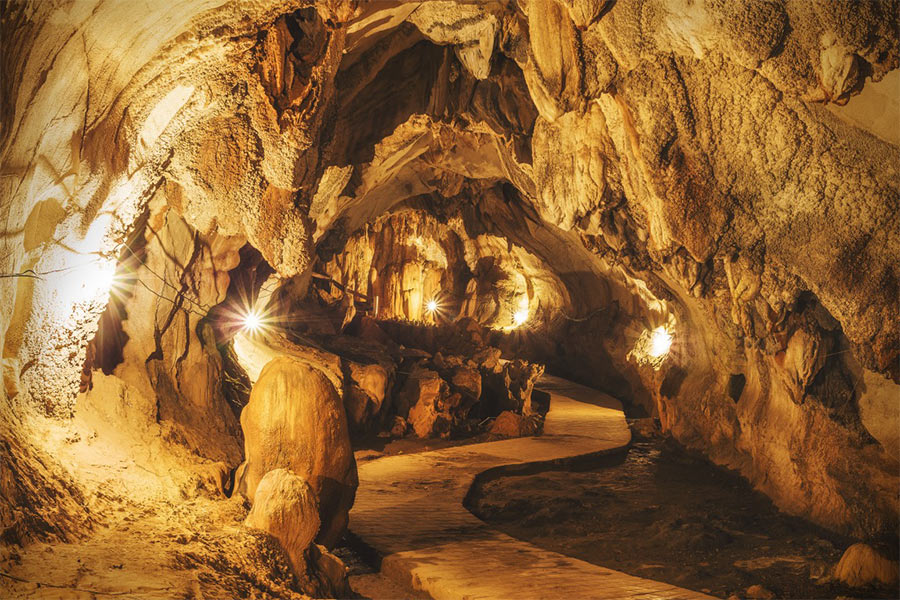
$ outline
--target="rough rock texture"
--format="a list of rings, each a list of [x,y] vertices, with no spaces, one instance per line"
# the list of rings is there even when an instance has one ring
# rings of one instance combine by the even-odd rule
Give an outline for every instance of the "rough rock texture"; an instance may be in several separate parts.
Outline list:
[[[490,412],[503,411],[514,411],[520,413],[531,414],[537,412],[532,408],[531,399],[535,382],[543,374],[544,366],[517,359],[504,364],[497,371],[483,370],[483,382],[491,400],[491,408],[486,409]]]
[[[305,573],[307,564],[304,554],[318,533],[320,523],[319,518],[319,510],[315,494],[306,481],[289,470],[280,468],[269,471],[260,481],[255,491],[253,505],[244,523],[249,527],[262,530],[276,538],[289,557],[295,572],[301,574]]]
[[[461,316],[471,317],[484,325],[512,328],[515,324],[513,313],[523,310],[531,323],[558,318],[558,309],[571,304],[565,284],[540,256],[495,234],[475,233],[486,225],[472,209],[443,222],[422,210],[404,209],[380,219],[349,239],[343,251],[325,265],[325,272],[345,288],[360,292],[374,305],[377,301],[376,317],[387,319],[395,318],[433,323]],[[427,306],[431,300],[437,305],[434,311]],[[420,198],[416,202],[427,203],[428,199]]]
[[[5,424],[5,452],[18,457],[16,480],[35,484],[2,486],[4,527],[24,493],[68,515],[47,531],[47,518],[25,519],[31,533],[58,535],[85,527],[78,490],[90,488],[53,459],[42,431],[62,430],[74,412],[89,343],[109,300],[116,263],[126,267],[129,249],[141,257],[124,311],[128,338],[115,374],[148,401],[170,440],[229,466],[239,459],[240,439],[220,390],[221,357],[201,319],[220,301],[242,240],[255,247],[292,294],[302,295],[315,264],[355,290],[375,291],[392,315],[421,320],[426,294],[445,288],[464,313],[503,328],[524,296],[534,331],[521,327],[495,343],[602,387],[658,417],[664,433],[741,472],[782,508],[856,537],[896,537],[898,518],[897,398],[900,378],[898,113],[898,1],[867,2],[619,0],[538,0],[482,3],[430,2],[422,4],[340,1],[130,3],[91,0],[71,3],[8,3],[0,22],[6,49],[0,58],[0,219],[0,301],[4,415],[52,416],[43,428]],[[675,340],[659,371],[627,360],[638,336],[661,325],[671,329]]]
[[[745,591],[746,598],[756,600],[772,600],[777,597],[772,591],[758,584],[748,587]]]
[[[391,372],[383,366],[378,364],[365,365],[348,361],[348,368],[350,387],[344,397],[344,403],[351,431],[363,431],[371,427],[376,416],[380,413],[387,393],[390,389]]]
[[[538,424],[531,418],[508,410],[500,413],[491,426],[490,433],[504,437],[519,437],[533,435],[538,432]]]
[[[315,543],[309,550],[309,574],[314,586],[312,590],[314,597],[327,598],[347,598],[355,595],[350,586],[348,575],[349,569],[340,558],[328,551],[326,547]]]
[[[285,468],[309,482],[318,502],[321,524],[317,540],[327,546],[335,545],[346,528],[358,481],[342,402],[328,378],[319,371],[289,357],[281,357],[273,360],[264,367],[251,392],[250,401],[240,416],[245,440],[245,460],[236,476],[236,489],[254,502],[257,487],[267,473],[274,469]]]
[[[268,61],[263,51],[251,62],[243,58],[260,43],[255,33],[297,5],[291,2],[207,5],[198,3],[174,7],[143,6],[135,11],[120,3],[100,1],[60,5],[13,3],[3,17],[4,38],[20,51],[3,54],[3,78],[12,84],[3,91],[1,153],[13,177],[3,178],[4,222],[14,238],[4,238],[4,273],[32,270],[41,278],[4,278],[4,356],[20,356],[24,393],[53,413],[70,412],[76,383],[74,367],[84,361],[84,348],[108,299],[109,279],[117,254],[156,190],[164,185],[169,200],[202,234],[247,235],[285,275],[301,271],[307,259],[303,215],[277,203],[297,187],[293,157],[310,146],[310,140],[278,112],[255,71]],[[246,150],[267,148],[267,159]],[[253,98],[237,113],[238,98]],[[131,40],[126,44],[110,43],[119,36]]]
[[[163,192],[159,190],[149,205],[146,226],[123,253],[121,281],[113,291],[127,307],[127,315],[122,324],[122,364],[116,367],[116,374],[147,397],[156,399],[157,417],[172,437],[205,458],[223,461],[231,468],[241,462],[241,435],[238,420],[223,394],[223,365],[210,324],[201,321],[212,307],[224,301],[230,284],[229,272],[239,265],[239,252],[245,239],[196,232],[167,202]]]
[[[835,578],[842,582],[855,587],[861,587],[878,583],[892,585],[896,585],[900,576],[900,564],[895,560],[889,560],[868,544],[858,543],[851,546],[846,550],[835,568],[834,574]]]
[[[424,438],[449,434],[450,428],[453,418],[449,413],[445,402],[449,395],[449,389],[447,383],[435,371],[416,365],[406,380],[396,399],[397,412],[399,416],[407,418],[410,425],[418,436]]]

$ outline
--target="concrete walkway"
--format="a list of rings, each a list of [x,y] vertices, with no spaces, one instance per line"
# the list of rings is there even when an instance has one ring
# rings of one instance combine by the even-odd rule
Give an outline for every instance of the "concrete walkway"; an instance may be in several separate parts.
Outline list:
[[[462,446],[437,451],[381,458],[359,465],[360,482],[349,529],[382,557],[381,574],[417,590],[425,591],[437,600],[494,598],[507,599],[665,599],[710,598],[702,594],[655,581],[635,577],[546,550],[495,531],[464,508],[463,501],[477,475],[489,469],[509,465],[550,462],[582,455],[611,452],[629,444],[630,434],[620,402],[604,394],[559,378],[544,376],[537,387],[551,394],[551,401],[542,436]]]

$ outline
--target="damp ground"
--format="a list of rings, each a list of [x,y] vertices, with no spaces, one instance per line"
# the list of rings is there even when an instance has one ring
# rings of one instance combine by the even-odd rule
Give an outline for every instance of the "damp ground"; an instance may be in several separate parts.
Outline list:
[[[637,441],[625,452],[565,470],[480,477],[467,498],[467,507],[477,516],[505,533],[546,549],[637,576],[657,580],[725,598],[733,594],[743,598],[748,587],[760,584],[779,598],[898,598],[898,589],[852,589],[830,579],[831,569],[852,541],[780,512],[767,497],[753,490],[743,478],[691,454],[668,441],[654,438]]]

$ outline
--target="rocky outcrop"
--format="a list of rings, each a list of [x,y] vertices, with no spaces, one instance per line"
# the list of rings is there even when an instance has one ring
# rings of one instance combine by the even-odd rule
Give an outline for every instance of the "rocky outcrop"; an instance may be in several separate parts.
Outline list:
[[[452,309],[510,334],[487,342],[504,349],[515,344],[530,361],[557,365],[646,409],[673,438],[744,474],[784,509],[861,538],[897,531],[896,397],[900,380],[898,203],[897,95],[883,90],[898,77],[897,2],[723,2],[547,0],[476,4],[432,2],[417,6],[347,1],[132,5],[96,0],[69,5],[12,3],[0,26],[10,49],[0,59],[0,161],[4,166],[0,341],[7,412],[37,412],[65,420],[73,415],[88,343],[109,300],[117,261],[131,251],[141,257],[127,309],[125,359],[116,374],[154,402],[170,439],[229,466],[239,460],[240,436],[220,392],[221,358],[202,319],[221,298],[243,241],[255,247],[288,288],[303,292],[315,262],[347,288],[378,299],[385,316],[439,321],[422,309],[441,290]],[[674,333],[666,360],[637,365],[626,358],[641,335],[663,325]],[[351,406],[360,426],[375,416],[379,385],[356,384]],[[36,429],[17,433],[17,448],[45,446]],[[524,309],[530,326],[515,328],[515,312]],[[37,480],[55,480],[30,461]],[[339,393],[343,393],[344,367],[338,360]]]
[[[307,564],[305,553],[319,531],[319,510],[315,494],[306,481],[287,469],[279,468],[270,471],[263,476],[256,488],[252,507],[244,522],[246,526],[264,531],[276,538],[289,557],[295,572],[302,575],[306,574]]]
[[[849,547],[844,553],[835,568],[834,575],[837,580],[854,587],[863,587],[875,584],[896,585],[900,574],[900,566],[896,560],[889,560],[868,544],[858,543]]]
[[[169,436],[206,459],[225,462],[231,469],[241,461],[241,433],[237,417],[225,398],[223,388],[224,368],[213,330],[204,318],[209,310],[225,300],[230,281],[229,272],[238,266],[244,238],[199,234],[169,203],[161,190],[150,203],[146,223],[124,254],[118,282],[113,292],[118,306],[127,303],[128,309],[121,326],[122,364],[115,366],[115,374],[146,397],[155,400],[157,420],[166,428]]]
[[[302,215],[277,204],[293,189],[293,152],[310,147],[295,127],[282,131],[268,96],[244,58],[257,44],[256,31],[297,6],[293,1],[248,7],[224,6],[214,10],[202,6],[152,7],[130,12],[115,3],[96,0],[71,11],[63,7],[14,5],[3,20],[3,39],[16,39],[21,52],[3,56],[3,78],[16,83],[2,94],[1,161],[17,174],[4,195],[4,221],[16,237],[4,257],[3,273],[33,272],[36,277],[3,279],[5,356],[17,355],[35,367],[14,374],[25,382],[23,393],[50,413],[70,414],[77,387],[76,367],[83,363],[85,347],[108,300],[115,261],[154,193],[164,185],[169,202],[202,234],[246,235],[287,273],[297,273],[309,261]],[[254,83],[238,92],[255,98],[241,115],[235,114],[235,85],[240,81]],[[261,160],[249,149],[266,147],[269,159]],[[132,40],[125,47],[104,42],[119,37]],[[27,110],[17,100],[29,97]]]
[[[335,545],[346,528],[358,481],[343,405],[333,385],[323,373],[289,357],[274,358],[264,367],[251,392],[250,400],[240,416],[245,442],[245,459],[236,476],[236,490],[255,502],[257,487],[269,471],[280,468],[289,470],[309,483],[318,502],[321,527],[316,540],[327,546]]]
[[[539,422],[534,418],[506,410],[499,414],[492,424],[489,433],[503,437],[521,437],[537,434],[540,428]]]
[[[446,382],[435,371],[416,365],[406,380],[397,397],[396,403],[398,415],[402,417],[407,417],[410,425],[418,436],[424,438],[449,434],[453,418],[449,413],[446,401],[449,396],[449,389]]]
[[[470,317],[482,325],[512,328],[516,325],[513,314],[523,310],[529,324],[554,319],[555,310],[570,303],[565,285],[540,256],[519,245],[513,245],[495,233],[469,234],[485,227],[485,222],[474,211],[464,212],[462,218],[452,218],[444,222],[420,210],[405,209],[380,219],[349,239],[343,251],[324,266],[325,271],[345,288],[361,292],[373,306],[373,314],[382,319],[403,319],[435,323],[458,317]]]
[[[52,459],[45,449],[22,440],[22,434],[32,429],[24,425],[19,417],[0,409],[3,423],[0,433],[0,459],[3,465],[3,476],[0,480],[0,539],[6,547],[22,546],[35,541],[71,541],[90,532],[95,525],[95,518],[92,511],[85,509],[85,493],[71,476],[53,467]]]
[[[489,414],[495,414],[499,411],[513,411],[520,414],[536,414],[537,410],[532,407],[531,397],[536,381],[544,372],[544,366],[517,359],[491,369],[487,368],[482,368],[482,377],[488,400],[483,408]]]
[[[344,403],[351,431],[365,431],[374,425],[376,417],[380,414],[382,407],[389,392],[392,372],[379,364],[363,364],[347,361],[349,389],[345,392]]]

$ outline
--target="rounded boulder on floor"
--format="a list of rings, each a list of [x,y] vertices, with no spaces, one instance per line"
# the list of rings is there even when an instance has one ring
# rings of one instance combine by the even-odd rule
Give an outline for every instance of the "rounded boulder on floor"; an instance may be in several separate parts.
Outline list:
[[[262,479],[256,489],[254,503],[245,521],[246,526],[264,531],[276,538],[287,554],[296,573],[304,574],[306,570],[305,552],[315,538],[320,526],[319,511],[315,495],[306,480],[287,469],[280,468],[268,472]]]
[[[849,547],[845,552],[835,568],[835,578],[851,586],[858,587],[879,583],[884,584],[896,584],[898,580],[898,563],[883,556],[870,545],[863,543],[857,543]]]
[[[321,528],[316,541],[331,548],[340,539],[347,526],[349,511],[353,504],[358,480],[355,460],[352,452],[345,411],[340,397],[327,377],[319,371],[290,357],[278,357],[265,366],[251,392],[250,399],[240,416],[245,439],[245,460],[237,475],[237,490],[253,502],[258,485],[268,472],[280,468],[289,469],[308,482],[318,501]]]

